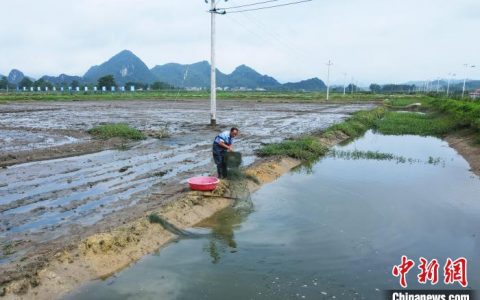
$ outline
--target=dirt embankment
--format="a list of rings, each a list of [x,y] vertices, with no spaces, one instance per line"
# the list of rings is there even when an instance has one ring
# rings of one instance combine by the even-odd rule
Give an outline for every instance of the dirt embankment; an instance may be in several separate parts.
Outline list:
[[[92,235],[77,244],[55,253],[45,254],[46,263],[30,266],[31,270],[22,270],[22,276],[6,284],[1,288],[0,293],[6,299],[47,299],[58,298],[78,287],[83,283],[91,280],[106,277],[136,261],[145,255],[155,251],[177,237],[159,225],[149,221],[146,214],[145,216],[112,230]],[[219,187],[213,193],[187,192],[180,196],[178,200],[172,202],[152,212],[157,214],[170,223],[177,227],[182,229],[190,227],[209,217],[215,213],[231,205],[233,201],[229,194],[228,182],[222,182]],[[258,179],[259,183],[248,181],[248,188],[250,192],[254,192],[262,185],[273,181],[299,164],[297,160],[286,158],[279,158],[261,161],[248,168],[246,172]]]
[[[451,147],[455,149],[469,162],[471,169],[476,175],[480,176],[480,146],[475,144],[475,140],[478,136],[473,133],[468,131],[461,132],[450,134],[445,137],[445,139]]]

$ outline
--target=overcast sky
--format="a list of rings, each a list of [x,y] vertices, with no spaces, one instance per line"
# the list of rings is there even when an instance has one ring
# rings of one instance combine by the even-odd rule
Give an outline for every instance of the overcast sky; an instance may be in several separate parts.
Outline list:
[[[480,0],[315,0],[304,4],[254,12],[218,16],[218,69],[229,74],[238,64],[246,64],[283,82],[315,77],[326,78],[326,61],[333,60],[332,82],[343,83],[344,73],[363,84],[374,82],[386,83],[447,77],[447,73],[457,73],[457,77],[464,77],[465,69],[462,65],[466,63],[479,65],[470,71],[469,77],[480,80]],[[130,49],[150,67],[170,62],[191,63],[209,59],[209,15],[204,0],[84,0],[80,1],[62,0],[30,0],[22,1],[0,0],[0,74],[7,75],[11,68],[17,68],[30,76],[67,74],[72,75],[83,75],[89,67],[103,62],[123,49]],[[232,6],[255,2],[261,0],[231,0],[221,5]]]

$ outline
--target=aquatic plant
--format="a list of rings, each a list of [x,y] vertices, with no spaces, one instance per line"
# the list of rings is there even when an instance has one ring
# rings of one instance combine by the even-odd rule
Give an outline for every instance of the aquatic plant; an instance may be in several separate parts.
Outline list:
[[[129,126],[129,125],[122,123],[116,123],[114,124],[106,124],[97,126],[89,130],[88,133],[99,139],[104,139],[104,140],[116,137],[128,139],[137,140],[146,139],[145,135],[138,130]]]
[[[435,157],[429,156],[427,160],[424,160],[412,158],[407,158],[403,156],[399,156],[389,153],[384,153],[377,151],[365,151],[355,150],[349,151],[332,149],[328,154],[329,157],[350,160],[377,160],[394,161],[397,163],[411,163],[409,164],[418,163],[423,163],[428,164],[437,165],[445,162],[439,157]]]

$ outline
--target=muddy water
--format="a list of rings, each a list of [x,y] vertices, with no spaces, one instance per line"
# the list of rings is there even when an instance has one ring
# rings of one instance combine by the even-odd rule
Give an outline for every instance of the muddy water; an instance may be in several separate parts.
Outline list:
[[[470,288],[480,288],[480,217],[480,179],[470,172],[467,162],[444,142],[438,139],[411,136],[395,137],[378,135],[369,132],[366,136],[337,150],[366,150],[386,152],[412,159],[404,163],[363,159],[356,160],[327,157],[309,169],[293,172],[266,186],[252,196],[254,211],[247,215],[231,209],[220,213],[194,230],[210,234],[198,239],[185,239],[169,245],[156,254],[146,257],[133,266],[106,280],[93,282],[67,297],[71,299],[346,299],[383,299],[382,290],[400,288],[398,280],[391,275],[392,266],[399,263],[402,254],[418,262],[420,256],[439,259],[441,281],[443,265],[447,258],[467,257],[469,264],[468,276]],[[422,288],[416,283],[417,268],[406,276],[410,288]],[[439,158],[440,163],[428,163],[429,156]],[[442,283],[435,288],[446,288]]]
[[[96,101],[92,102],[69,102],[10,104],[2,105],[0,112],[0,152],[15,149],[35,148],[79,141],[68,137],[68,131],[84,131],[104,122],[124,122],[138,129],[153,130],[167,127],[172,137],[160,140],[150,139],[121,150],[112,150],[74,157],[21,164],[0,170],[0,246],[15,239],[43,242],[77,232],[78,226],[90,226],[110,214],[139,203],[149,203],[151,193],[164,193],[166,187],[175,185],[194,175],[214,173],[211,155],[211,143],[218,130],[224,130],[235,124],[241,128],[241,136],[237,143],[237,150],[243,151],[246,164],[254,160],[253,150],[259,147],[261,143],[276,141],[305,132],[324,128],[347,117],[352,112],[372,107],[372,105],[348,105],[236,102],[220,101],[218,119],[222,123],[216,131],[205,125],[209,119],[208,103],[204,101]]]

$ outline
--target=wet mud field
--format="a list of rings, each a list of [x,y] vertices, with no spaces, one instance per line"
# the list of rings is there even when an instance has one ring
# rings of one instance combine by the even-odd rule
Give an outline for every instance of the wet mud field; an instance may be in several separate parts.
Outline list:
[[[322,129],[342,120],[355,111],[372,108],[375,104],[320,104],[223,101],[219,103],[218,114],[219,125],[215,128],[209,127],[209,102],[200,101],[130,101],[30,102],[0,105],[0,160],[14,160],[22,156],[21,163],[3,166],[0,171],[0,270],[28,257],[54,251],[58,247],[62,247],[70,241],[79,239],[106,227],[124,223],[164,203],[159,195],[174,195],[186,189],[185,181],[188,177],[204,174],[213,174],[215,169],[211,157],[211,143],[217,133],[234,125],[240,127],[241,133],[236,149],[244,154],[244,165],[256,161],[254,150],[264,143],[274,142],[308,132]],[[138,142],[101,142],[93,140],[85,131],[99,124],[124,122],[142,131],[168,130],[170,137],[162,139],[149,138]]]

